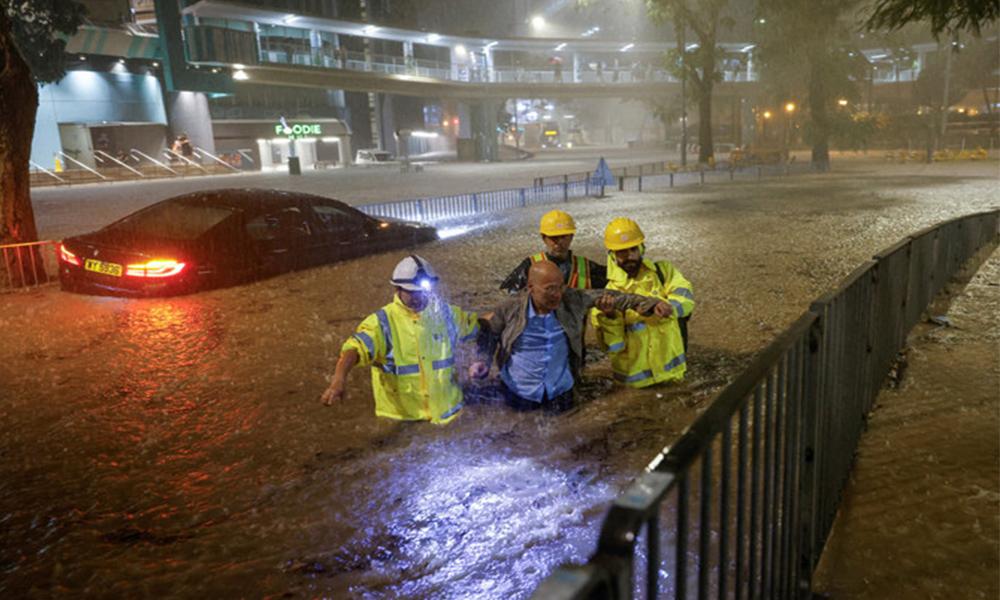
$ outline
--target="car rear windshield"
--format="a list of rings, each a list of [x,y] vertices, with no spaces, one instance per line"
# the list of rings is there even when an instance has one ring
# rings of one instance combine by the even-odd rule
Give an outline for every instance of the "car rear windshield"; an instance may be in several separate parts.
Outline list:
[[[233,214],[234,209],[229,207],[209,205],[199,203],[165,202],[150,207],[132,215],[110,226],[111,229],[136,235],[178,240],[194,240]]]

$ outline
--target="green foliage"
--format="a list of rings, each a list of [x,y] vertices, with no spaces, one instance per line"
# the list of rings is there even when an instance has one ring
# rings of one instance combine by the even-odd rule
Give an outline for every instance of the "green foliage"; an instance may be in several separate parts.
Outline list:
[[[888,118],[880,113],[871,113],[864,111],[853,112],[845,109],[831,112],[828,120],[830,139],[834,146],[842,150],[858,150],[868,148],[874,138],[882,134],[888,123]],[[812,130],[807,126],[805,134],[806,139],[811,142]]]
[[[944,32],[968,31],[978,36],[983,29],[995,24],[1000,14],[1000,4],[995,0],[876,0],[872,11],[865,24],[871,30],[885,29],[894,30],[913,22],[930,21],[932,33],[937,37]]]
[[[72,36],[81,24],[85,13],[84,7],[75,0],[0,0],[0,11],[4,12],[10,22],[10,34],[37,82],[42,83],[60,80],[65,72],[65,36]],[[0,36],[8,33],[0,31]]]

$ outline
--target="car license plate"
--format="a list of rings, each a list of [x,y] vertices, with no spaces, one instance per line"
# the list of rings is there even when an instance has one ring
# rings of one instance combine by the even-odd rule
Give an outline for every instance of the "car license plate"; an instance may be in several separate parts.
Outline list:
[[[84,264],[85,270],[100,273],[117,277],[121,277],[123,273],[123,266],[119,264],[106,262],[94,259],[86,259]]]

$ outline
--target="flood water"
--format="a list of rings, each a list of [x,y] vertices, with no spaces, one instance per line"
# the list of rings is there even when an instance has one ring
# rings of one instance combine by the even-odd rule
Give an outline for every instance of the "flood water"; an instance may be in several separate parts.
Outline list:
[[[329,408],[318,402],[343,341],[363,317],[390,300],[389,275],[400,254],[386,254],[292,274],[246,286],[172,299],[133,300],[70,295],[53,288],[0,296],[0,591],[8,597],[94,596],[448,598],[524,598],[558,563],[581,560],[593,549],[603,513],[617,493],[706,406],[710,399],[815,298],[875,252],[926,225],[991,207],[996,202],[995,164],[955,174],[942,169],[858,164],[841,173],[655,194],[624,194],[566,205],[578,222],[575,251],[600,259],[603,227],[614,216],[634,217],[646,231],[649,257],[671,259],[693,283],[698,304],[692,323],[689,375],[685,384],[637,391],[614,387],[606,360],[589,365],[580,409],[563,416],[520,414],[487,403],[471,405],[449,426],[396,423],[374,418],[367,371],[354,369],[346,402]],[[489,310],[501,297],[495,286],[523,257],[539,249],[535,225],[547,206],[497,216],[464,235],[420,248],[441,273],[450,300],[469,309]]]

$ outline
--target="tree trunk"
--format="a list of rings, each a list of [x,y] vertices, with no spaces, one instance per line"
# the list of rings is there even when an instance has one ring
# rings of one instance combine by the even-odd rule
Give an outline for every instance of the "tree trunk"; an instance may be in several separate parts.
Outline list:
[[[830,125],[829,123],[827,91],[824,78],[825,66],[825,49],[820,47],[812,56],[810,62],[809,89],[809,102],[811,122],[813,131],[811,162],[814,169],[823,172],[829,171],[830,167],[829,146]]]
[[[699,163],[707,164],[714,158],[714,146],[712,136],[712,94],[714,83],[715,53],[707,50],[700,52],[702,59],[702,73],[699,85]],[[714,48],[714,38],[709,46],[705,48]]]
[[[37,88],[28,66],[15,46],[8,17],[0,10],[0,105],[0,173],[0,245],[37,241],[37,233],[30,196],[29,161],[38,103]],[[6,268],[0,271],[0,277],[14,286],[32,285],[47,279],[42,262],[36,248],[5,252]]]

